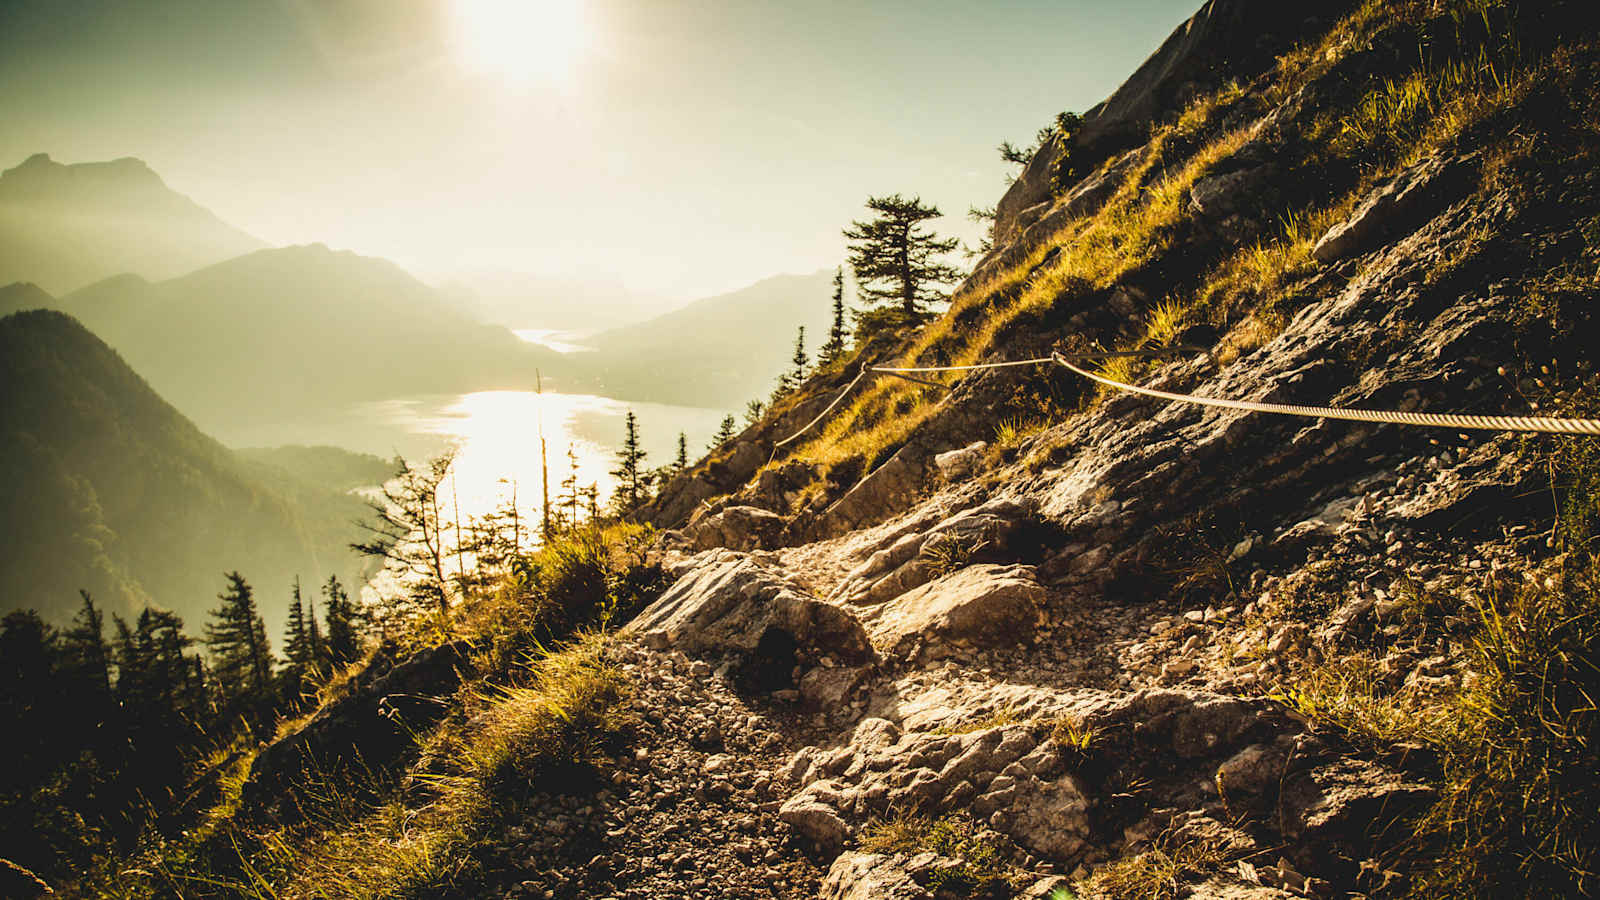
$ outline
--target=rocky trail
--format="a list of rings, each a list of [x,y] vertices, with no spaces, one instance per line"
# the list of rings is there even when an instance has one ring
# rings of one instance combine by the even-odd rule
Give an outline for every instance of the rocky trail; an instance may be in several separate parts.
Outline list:
[[[1211,0],[1075,132],[1046,139],[1001,201],[991,249],[936,323],[862,344],[849,364],[826,368],[765,418],[669,482],[641,516],[661,529],[642,560],[663,586],[610,637],[605,652],[626,683],[619,748],[583,771],[546,779],[499,816],[445,896],[947,898],[1051,897],[1350,898],[1406,895],[1436,847],[1419,847],[1418,827],[1451,782],[1444,753],[1492,726],[1481,715],[1436,741],[1430,716],[1462,713],[1484,678],[1484,642],[1512,598],[1560,592],[1590,539],[1580,532],[1587,439],[1255,415],[1103,390],[1056,366],[982,370],[929,387],[868,383],[808,439],[773,448],[829,406],[861,366],[1036,358],[1055,350],[1202,345],[1206,351],[1132,365],[1117,375],[1152,389],[1264,402],[1479,414],[1594,415],[1593,301],[1600,279],[1600,131],[1594,129],[1599,52],[1561,2],[1462,9],[1448,3],[1278,5]],[[1431,94],[1387,107],[1407,77]]]

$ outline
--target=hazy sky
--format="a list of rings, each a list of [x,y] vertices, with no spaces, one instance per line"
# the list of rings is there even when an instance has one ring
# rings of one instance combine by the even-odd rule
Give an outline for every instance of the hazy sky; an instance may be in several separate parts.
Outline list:
[[[841,260],[844,228],[869,194],[919,194],[946,212],[941,229],[976,239],[964,210],[997,200],[1007,171],[993,148],[1003,139],[1025,142],[1060,109],[1083,110],[1108,94],[1200,0],[807,2],[620,0],[0,0],[0,169],[42,151],[65,163],[138,155],[174,186],[234,224],[272,243],[319,242],[394,259],[429,279],[480,267],[621,280],[640,291],[688,298],[728,289],[777,273],[813,271]]]

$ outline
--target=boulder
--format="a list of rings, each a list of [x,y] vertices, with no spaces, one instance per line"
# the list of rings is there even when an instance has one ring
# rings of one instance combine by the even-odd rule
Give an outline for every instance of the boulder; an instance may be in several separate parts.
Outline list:
[[[836,808],[820,800],[808,790],[795,796],[782,804],[779,810],[779,818],[825,853],[830,855],[839,852],[852,835],[852,829],[843,819]]]
[[[859,852],[846,852],[835,859],[822,883],[818,896],[823,900],[923,900],[932,896],[918,884],[905,869],[906,857],[902,854],[888,855]]]
[[[1444,206],[1454,192],[1461,188],[1470,169],[1469,162],[1476,154],[1451,158],[1431,157],[1415,164],[1372,190],[1352,214],[1345,220],[1331,227],[1316,243],[1311,254],[1319,263],[1328,264],[1371,249],[1419,224]]]
[[[1067,774],[1026,793],[1016,805],[995,814],[994,823],[997,828],[1011,836],[1018,844],[1043,857],[1064,862],[1075,861],[1086,847],[1089,836],[1088,802],[1082,786],[1075,776]]]
[[[749,655],[774,640],[774,634],[819,656],[823,651],[855,663],[870,662],[874,655],[861,624],[845,610],[812,596],[785,578],[778,570],[748,554],[717,549],[697,557],[693,567],[626,626],[625,632],[637,635],[649,646],[659,649],[671,647],[690,653],[734,650]]]
[[[1250,209],[1256,205],[1257,194],[1273,173],[1271,166],[1260,166],[1199,178],[1190,189],[1190,207],[1196,212],[1209,219],[1220,220],[1234,213]]]
[[[787,522],[783,517],[767,510],[751,506],[732,506],[692,523],[683,530],[690,545],[695,551],[722,548],[747,551],[774,548],[777,544]]]
[[[859,482],[818,516],[813,529],[820,536],[837,535],[869,523],[881,520],[900,508],[919,491],[924,473],[924,467],[909,446],[902,449]]]
[[[978,471],[984,459],[984,453],[988,445],[983,441],[976,441],[964,447],[935,455],[934,462],[941,475],[948,481],[958,481],[970,476]]]
[[[872,610],[866,624],[874,645],[902,655],[921,645],[925,651],[958,647],[984,647],[1013,642],[1032,635],[1041,622],[1047,591],[1036,582],[1032,566],[971,565],[924,585]]]

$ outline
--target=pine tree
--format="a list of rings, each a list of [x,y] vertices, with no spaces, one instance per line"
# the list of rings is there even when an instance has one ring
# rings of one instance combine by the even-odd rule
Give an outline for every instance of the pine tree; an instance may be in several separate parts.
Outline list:
[[[285,698],[292,703],[297,702],[307,682],[317,667],[316,651],[312,641],[312,630],[315,626],[314,612],[308,624],[299,578],[295,577],[293,582],[291,602],[289,606],[284,638],[284,654],[287,664],[281,674]]]
[[[270,695],[272,662],[263,620],[258,611],[251,587],[237,571],[225,574],[228,584],[226,590],[218,595],[220,606],[209,613],[213,620],[205,625],[205,642],[215,661],[213,668],[225,696],[233,703],[253,710]]]
[[[843,357],[846,347],[845,307],[843,298],[844,286],[842,267],[836,269],[832,302],[832,318],[827,341],[819,348],[818,367],[827,367]]]
[[[89,591],[80,590],[82,604],[70,627],[61,633],[61,640],[64,664],[73,680],[98,694],[109,695],[111,688],[111,649],[104,635],[104,613],[96,607]]]
[[[955,281],[961,275],[956,268],[938,261],[938,257],[953,250],[959,242],[954,238],[942,240],[920,223],[943,215],[936,207],[923,204],[918,197],[907,199],[897,194],[886,197],[869,197],[865,205],[879,215],[870,222],[856,221],[842,233],[850,240],[849,262],[857,276],[858,292],[869,304],[898,306],[903,316],[918,317],[927,304],[943,300],[945,295],[935,287]]]
[[[307,596],[306,624],[310,649],[310,661],[309,666],[312,675],[320,677],[327,667],[327,649],[317,617],[315,605],[315,596]],[[298,578],[296,578],[296,588],[298,594]]]
[[[618,487],[613,500],[620,514],[633,514],[644,501],[648,485],[648,474],[641,464],[647,455],[641,447],[635,414],[630,409],[626,415],[624,443],[617,453],[618,467],[609,473],[618,479]]]
[[[708,449],[714,450],[732,440],[736,433],[736,420],[734,415],[728,414],[721,422],[718,430],[714,437],[712,442]]]
[[[745,414],[745,420],[748,426],[754,425],[761,421],[766,411],[766,405],[763,401],[757,400],[752,400],[747,403]]]
[[[680,474],[686,470],[688,465],[686,434],[681,430],[678,439],[676,456],[673,463],[673,475]]]
[[[448,616],[450,607],[449,580],[445,571],[445,560],[450,551],[446,544],[446,537],[453,525],[442,516],[439,489],[454,460],[454,451],[449,451],[420,467],[409,466],[404,459],[397,459],[397,473],[383,488],[383,495],[368,502],[373,521],[359,524],[368,534],[368,540],[350,544],[358,553],[378,559],[410,582],[411,591],[397,592],[393,599],[392,615],[408,615],[415,612],[415,601],[434,606],[442,618]]]
[[[325,614],[327,631],[326,646],[327,663],[330,667],[344,665],[356,659],[359,653],[359,639],[355,619],[355,609],[336,575],[331,575],[320,590],[325,598]]]
[[[598,523],[599,519],[598,487],[596,483],[592,483],[583,490],[589,514],[589,520],[591,524]]]
[[[578,484],[578,458],[573,444],[569,443],[567,454],[569,465],[569,473],[560,483],[561,492],[558,498],[558,503],[567,510],[568,525],[573,528],[578,527],[579,521],[578,505],[580,498],[580,490]]]

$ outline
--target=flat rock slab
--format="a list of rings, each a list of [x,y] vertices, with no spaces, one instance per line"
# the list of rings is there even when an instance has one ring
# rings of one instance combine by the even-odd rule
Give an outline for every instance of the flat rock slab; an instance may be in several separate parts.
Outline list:
[[[960,648],[990,647],[1030,637],[1040,625],[1047,591],[1036,581],[1031,566],[982,564],[966,567],[927,583],[867,612],[867,629],[874,646],[894,655],[935,655]]]
[[[870,662],[873,654],[862,624],[846,610],[810,595],[783,575],[780,570],[745,553],[723,550],[697,557],[684,575],[626,627],[625,632],[637,635],[646,645],[656,649],[672,648],[691,653],[730,651],[754,653],[771,630],[784,631],[800,645],[856,662]]]

